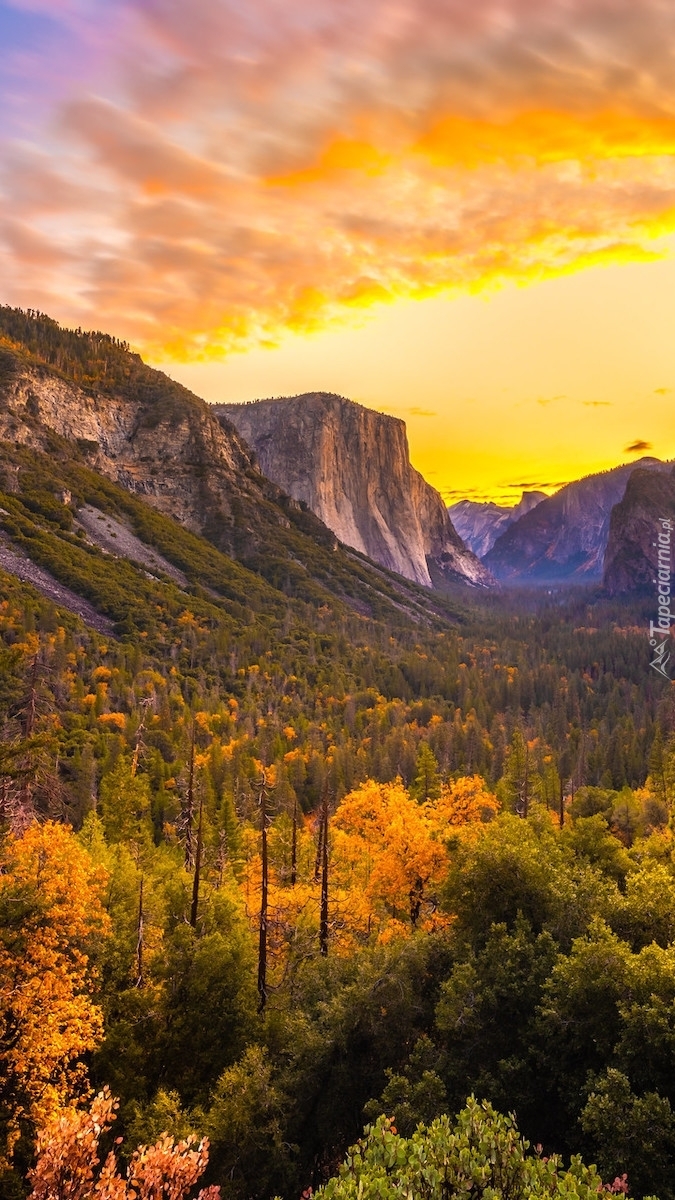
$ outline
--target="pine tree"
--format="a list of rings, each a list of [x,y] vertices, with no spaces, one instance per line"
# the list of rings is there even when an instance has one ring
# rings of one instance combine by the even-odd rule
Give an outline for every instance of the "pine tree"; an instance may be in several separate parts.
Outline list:
[[[441,793],[442,782],[436,758],[428,743],[423,741],[420,745],[416,761],[416,774],[410,793],[421,803],[438,798]]]

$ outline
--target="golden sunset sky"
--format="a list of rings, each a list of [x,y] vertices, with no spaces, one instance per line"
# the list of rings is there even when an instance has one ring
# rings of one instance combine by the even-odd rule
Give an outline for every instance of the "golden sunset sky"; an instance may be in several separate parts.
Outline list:
[[[315,390],[334,391],[407,420],[413,462],[447,496],[516,500],[523,487],[546,487],[650,453],[675,458],[675,3],[660,0],[311,0],[0,0],[0,302],[44,310],[63,322],[114,332],[207,399],[229,401]]]

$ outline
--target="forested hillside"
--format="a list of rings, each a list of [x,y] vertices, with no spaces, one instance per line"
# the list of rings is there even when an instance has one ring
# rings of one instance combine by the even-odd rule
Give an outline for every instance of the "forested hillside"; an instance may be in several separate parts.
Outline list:
[[[171,1200],[201,1182],[229,1200],[292,1198],[325,1184],[327,1197],[427,1195],[432,1199],[468,1193],[503,1198],[611,1193],[675,1198],[672,1165],[675,1152],[675,739],[671,687],[649,669],[643,603],[611,601],[592,591],[452,600],[434,597],[293,527],[305,564],[255,571],[94,470],[84,451],[43,430],[41,448],[7,441],[0,446],[0,563],[0,680],[0,1194],[8,1198],[155,1197],[150,1180],[172,1178]],[[106,1131],[115,1115],[115,1151],[93,1193],[89,1172],[114,1141]],[[106,374],[87,341],[81,382]],[[61,604],[45,598],[44,577],[63,590]],[[339,1164],[369,1122],[368,1138]],[[71,597],[90,605],[85,625]]]
[[[548,1151],[587,1152],[608,1180],[627,1171],[633,1194],[671,1195],[673,1010],[675,894],[670,823],[675,780],[669,693],[646,678],[641,616],[582,594],[531,612],[467,611],[460,625],[363,619],[345,607],[291,602],[152,510],[117,510],[172,562],[202,581],[184,587],[104,552],[75,529],[73,508],[48,491],[37,460],[35,476],[23,465],[16,490],[0,495],[3,529],[56,576],[63,574],[115,623],[113,635],[99,634],[10,576],[2,575],[3,948],[9,989],[2,994],[6,1194],[18,1195],[47,1086],[61,1102],[80,1087],[74,1066],[83,1059],[94,1086],[108,1084],[121,1101],[117,1130],[132,1144],[193,1130],[211,1137],[210,1176],[229,1197],[292,1195],[329,1175],[366,1120],[387,1112],[403,1134],[441,1112],[457,1112],[470,1092],[516,1114],[524,1132]],[[58,1037],[33,1015],[54,1003],[40,965],[44,953],[61,982]],[[267,864],[265,963],[261,979],[260,935],[263,808]],[[102,483],[97,503],[139,504]],[[62,956],[53,961],[56,917]]]

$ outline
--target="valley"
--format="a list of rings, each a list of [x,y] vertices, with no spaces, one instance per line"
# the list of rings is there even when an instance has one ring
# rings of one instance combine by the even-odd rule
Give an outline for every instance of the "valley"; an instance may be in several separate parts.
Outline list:
[[[499,534],[489,510],[492,574],[465,545],[438,497],[410,467],[402,424],[324,394],[263,403],[267,442],[149,368],[113,339],[63,330],[47,318],[0,308],[0,818],[2,822],[0,1029],[1,1194],[23,1196],[37,1130],[82,1094],[85,1080],[119,1098],[116,1131],[130,1147],[196,1134],[211,1139],[205,1180],[229,1200],[336,1189],[339,1165],[366,1123],[404,1141],[445,1114],[468,1113],[491,1137],[506,1138],[497,1113],[515,1112],[521,1133],[546,1156],[582,1154],[600,1173],[558,1168],[573,1196],[607,1195],[625,1170],[634,1196],[671,1196],[673,998],[675,746],[672,686],[649,668],[649,521],[672,501],[670,465],[653,462],[574,484],[531,508]],[[399,446],[390,481],[374,450],[388,436]],[[499,582],[508,551],[515,588]],[[311,427],[305,453],[299,433],[302,412]],[[359,459],[355,429],[371,439]]]

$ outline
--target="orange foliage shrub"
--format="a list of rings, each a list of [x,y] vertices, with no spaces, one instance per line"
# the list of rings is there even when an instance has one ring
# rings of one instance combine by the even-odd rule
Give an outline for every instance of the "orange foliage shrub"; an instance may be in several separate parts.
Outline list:
[[[154,1146],[138,1148],[134,1153],[125,1176],[120,1175],[115,1155],[112,1150],[101,1167],[99,1145],[101,1135],[111,1127],[117,1104],[106,1088],[94,1099],[89,1110],[68,1108],[55,1112],[39,1131],[37,1145],[37,1163],[30,1173],[32,1188],[30,1200],[160,1200],[181,1200],[200,1178],[208,1164],[208,1140],[196,1144],[192,1137],[178,1143],[164,1134]],[[210,1187],[199,1192],[197,1200],[220,1200],[219,1187]]]

